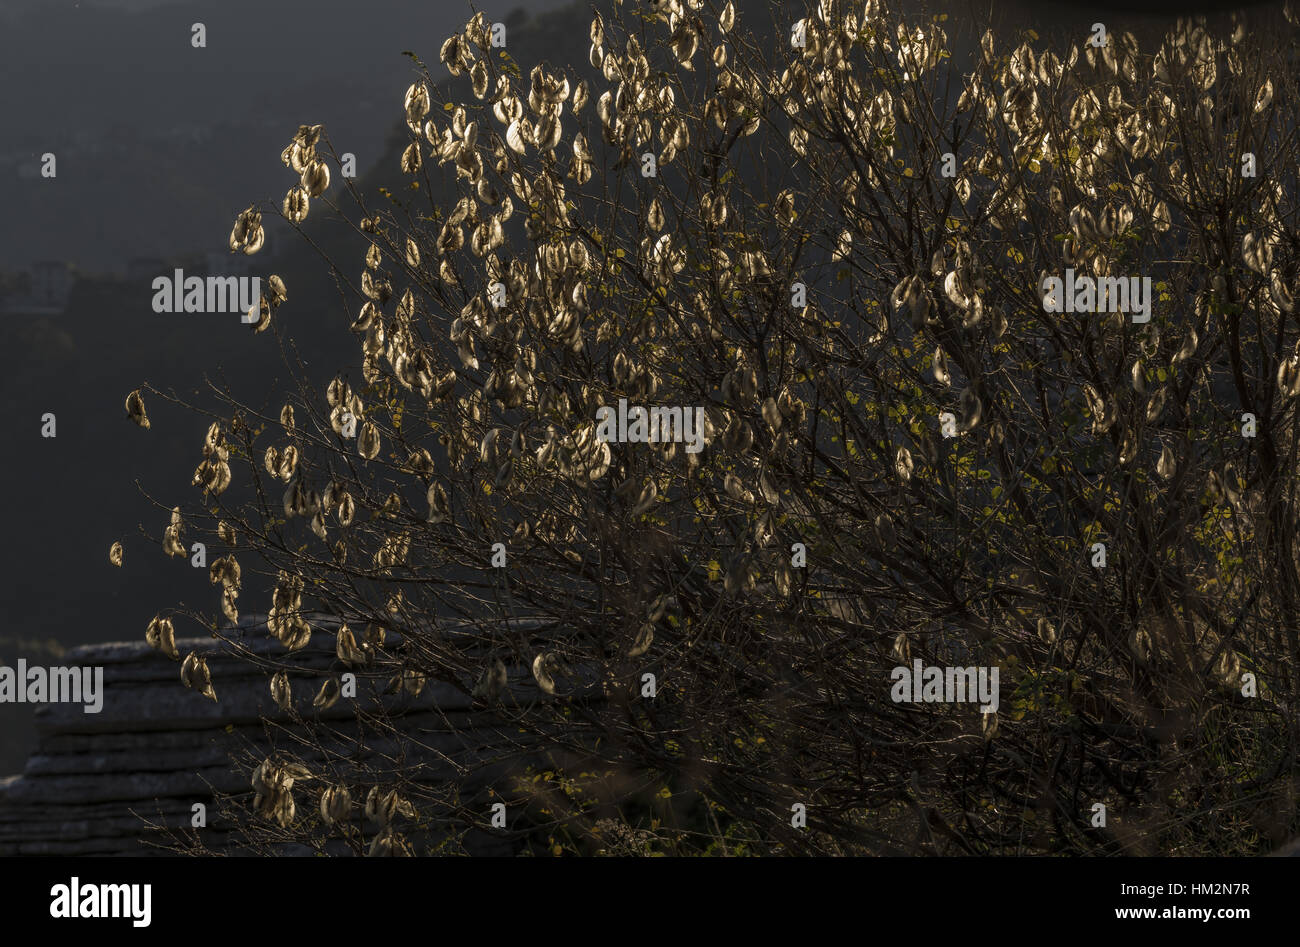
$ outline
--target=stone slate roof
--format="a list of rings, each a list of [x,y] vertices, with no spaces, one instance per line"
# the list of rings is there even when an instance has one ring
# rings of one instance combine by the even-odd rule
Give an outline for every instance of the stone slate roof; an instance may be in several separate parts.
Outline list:
[[[260,761],[279,726],[293,720],[272,701],[268,683],[271,671],[231,652],[238,647],[270,661],[290,662],[294,710],[303,717],[328,722],[341,739],[331,750],[348,757],[362,742],[370,765],[389,754],[402,757],[402,777],[433,781],[459,779],[462,794],[475,791],[458,764],[474,759],[476,739],[486,746],[501,735],[494,712],[471,708],[470,696],[448,684],[431,680],[417,697],[402,694],[374,698],[398,716],[402,740],[386,739],[358,731],[355,701],[342,699],[324,712],[313,707],[312,700],[326,676],[347,670],[334,655],[336,619],[314,615],[312,642],[291,655],[257,623],[244,618],[232,644],[209,637],[176,640],[181,656],[193,650],[206,657],[218,699],[216,703],[181,685],[178,663],[142,642],[97,644],[72,649],[59,660],[62,666],[88,665],[104,667],[103,706],[98,714],[85,713],[82,704],[46,704],[36,711],[38,743],[22,774],[0,779],[0,855],[161,855],[161,832],[145,823],[189,831],[194,802],[207,806],[209,824],[202,832],[204,844],[213,851],[239,852],[231,821],[221,818],[221,795],[238,794],[245,805],[252,794],[248,776],[232,765],[232,754]],[[510,694],[525,702],[538,696],[527,668],[509,667]],[[507,853],[502,838],[485,835],[466,846],[472,851]],[[298,812],[315,804],[315,792],[297,794]],[[292,745],[309,765],[323,758]],[[287,845],[285,854],[307,854]],[[367,689],[358,673],[359,695]],[[486,778],[477,768],[469,778]]]

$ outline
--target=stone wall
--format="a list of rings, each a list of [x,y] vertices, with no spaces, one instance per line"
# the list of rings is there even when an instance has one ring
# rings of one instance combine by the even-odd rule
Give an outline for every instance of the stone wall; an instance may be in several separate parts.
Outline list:
[[[333,631],[338,621],[316,617],[312,642],[291,655],[257,621],[242,621],[233,644],[208,637],[176,641],[181,656],[193,650],[207,657],[218,701],[214,702],[181,685],[178,663],[142,642],[83,646],[68,652],[58,664],[103,666],[103,710],[87,714],[81,704],[47,704],[36,710],[38,744],[21,775],[0,778],[0,855],[120,855],[163,854],[161,832],[144,823],[189,831],[194,803],[204,803],[209,815],[202,842],[214,851],[237,851],[233,822],[222,815],[232,793],[246,805],[251,790],[246,767],[241,773],[232,762],[232,753],[245,761],[262,759],[278,737],[290,745],[282,726],[295,720],[275,705],[269,691],[270,661],[291,663],[292,710],[303,717],[327,722],[337,738],[326,749],[336,773],[340,756],[356,760],[360,751],[370,760],[401,759],[401,777],[420,781],[457,780],[460,792],[470,795],[495,770],[467,765],[500,736],[492,712],[471,709],[469,696],[449,685],[431,681],[417,697],[403,694],[373,698],[396,716],[399,733],[393,738],[358,729],[356,701],[341,699],[328,710],[315,710],[311,701],[327,676],[347,670],[335,657]],[[509,691],[527,700],[532,681],[527,669],[511,667]],[[485,834],[466,843],[473,852],[509,852],[503,839]],[[292,746],[310,766],[323,759],[322,753]],[[298,811],[316,804],[314,792],[301,792],[297,797]],[[238,660],[232,649],[248,649]],[[307,853],[287,845],[286,853]]]

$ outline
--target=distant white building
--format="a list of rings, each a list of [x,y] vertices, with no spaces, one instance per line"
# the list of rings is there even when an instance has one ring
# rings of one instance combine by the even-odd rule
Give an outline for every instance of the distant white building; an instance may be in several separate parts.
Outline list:
[[[170,275],[170,269],[166,261],[158,257],[137,257],[129,261],[127,268],[127,280],[133,283],[142,281],[148,283],[156,277],[163,275]]]
[[[34,264],[32,271],[32,301],[38,308],[52,308],[61,312],[65,309],[70,296],[74,278],[71,266],[63,261],[42,261]]]
[[[0,305],[0,310],[10,314],[41,316],[60,314],[66,309],[75,279],[72,267],[67,263],[60,261],[42,261],[35,264],[26,275],[27,289],[6,297]]]

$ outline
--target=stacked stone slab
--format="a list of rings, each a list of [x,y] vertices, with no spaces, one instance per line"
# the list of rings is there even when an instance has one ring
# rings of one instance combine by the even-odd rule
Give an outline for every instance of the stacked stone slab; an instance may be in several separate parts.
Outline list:
[[[368,734],[358,742],[356,701],[341,699],[326,711],[313,708],[312,699],[327,676],[347,670],[334,655],[337,620],[314,615],[312,642],[292,654],[266,632],[264,620],[244,619],[237,629],[222,632],[231,642],[208,637],[176,641],[181,656],[194,651],[207,658],[218,699],[216,703],[181,685],[178,663],[141,642],[81,646],[62,657],[61,664],[104,667],[104,699],[101,713],[85,713],[82,704],[50,704],[37,709],[37,746],[22,774],[0,779],[0,855],[166,855],[163,845],[177,828],[190,835],[194,803],[205,805],[209,822],[200,834],[206,849],[234,853],[241,850],[234,822],[221,816],[233,799],[246,805],[251,796],[247,761],[261,759],[295,721],[272,701],[268,683],[272,662],[289,662],[294,709],[302,717],[328,722],[341,738],[332,749],[348,755],[363,742],[370,760],[402,757],[402,778],[430,782],[459,779],[458,791],[468,796],[501,769],[467,765],[503,734],[495,714],[474,707],[464,690],[431,680],[417,697],[401,694],[370,698],[371,707],[382,703],[397,723],[397,740]],[[527,668],[509,667],[508,697],[526,701],[538,696]],[[486,832],[465,842],[470,851],[507,853],[508,841]],[[310,766],[323,757],[285,740]],[[315,793],[302,792],[297,800],[300,812],[314,804]],[[286,854],[307,854],[306,849],[283,846]]]

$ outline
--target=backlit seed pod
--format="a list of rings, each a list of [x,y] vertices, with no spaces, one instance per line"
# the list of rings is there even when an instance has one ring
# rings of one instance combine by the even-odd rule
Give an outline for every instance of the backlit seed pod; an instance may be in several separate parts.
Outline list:
[[[1085,240],[1093,240],[1098,236],[1098,232],[1093,214],[1089,209],[1077,204],[1070,212],[1068,216],[1070,226],[1076,237]]]
[[[1039,617],[1037,624],[1037,633],[1040,639],[1045,643],[1051,645],[1057,640],[1057,633],[1053,624],[1045,617]]]
[[[954,306],[963,311],[967,310],[972,306],[974,301],[971,294],[971,288],[967,285],[966,281],[958,271],[954,270],[947,273],[944,283],[945,295]]]
[[[223,588],[221,595],[221,605],[223,614],[231,623],[238,623],[239,617],[237,606],[237,590],[232,588]]]
[[[656,483],[652,479],[643,489],[640,493],[635,504],[632,509],[630,515],[634,517],[642,515],[650,509],[654,504],[658,495],[658,488]]]
[[[229,247],[231,251],[242,250],[247,254],[255,253],[260,246],[263,238],[261,223],[261,214],[251,206],[240,214],[236,221],[229,238]]]
[[[910,480],[914,469],[914,463],[910,451],[905,447],[899,447],[896,453],[894,469],[900,479],[906,482]]]
[[[731,31],[735,23],[735,8],[732,0],[728,0],[719,15],[718,24],[719,30],[725,33]]]
[[[281,640],[289,651],[300,650],[310,642],[311,636],[311,626],[302,616],[297,616],[288,622]]]
[[[432,394],[434,399],[443,399],[450,395],[453,391],[457,376],[455,370],[450,370],[438,378],[435,383]]]
[[[400,686],[402,691],[411,696],[418,696],[423,689],[426,683],[426,676],[418,670],[413,668],[405,668],[402,673],[400,680]]]
[[[378,455],[380,448],[380,437],[377,428],[372,424],[368,422],[363,425],[358,442],[358,449],[361,456],[367,460],[372,460]]]
[[[298,451],[295,445],[288,445],[278,458],[277,476],[284,482],[289,482],[297,472],[298,456]]]
[[[358,665],[366,663],[367,655],[357,644],[354,635],[345,623],[339,629],[336,640],[336,656],[344,663],[350,665]]]
[[[416,812],[413,805],[399,794],[395,788],[375,800],[372,807],[372,820],[382,825],[388,826],[399,816],[410,818],[415,818]]]
[[[265,234],[264,229],[260,224],[255,227],[250,228],[248,237],[242,248],[242,252],[247,255],[252,255],[258,252],[264,244]]]
[[[992,336],[994,340],[999,339],[1006,333],[1008,325],[1007,319],[1001,309],[995,309],[992,321]]]
[[[537,654],[532,663],[531,669],[535,680],[539,688],[548,695],[555,695],[555,682],[553,676],[559,662],[552,653]]]
[[[142,428],[149,429],[150,424],[139,389],[130,392],[125,401],[125,409],[130,420]]]
[[[339,678],[332,676],[323,683],[313,702],[313,706],[318,709],[328,709],[338,700],[341,692]]]
[[[1146,419],[1148,423],[1154,423],[1163,412],[1167,396],[1167,387],[1161,384],[1151,396],[1146,409]]]
[[[1146,390],[1145,377],[1142,362],[1139,360],[1134,362],[1130,372],[1133,390],[1139,395],[1144,394]]]
[[[382,796],[378,786],[372,786],[367,795],[364,805],[363,812],[366,820],[375,823],[382,823],[384,821],[381,817],[381,802]]]
[[[327,788],[321,795],[320,810],[322,821],[329,825],[344,821],[349,817],[352,803],[350,793],[345,786],[340,785]]]
[[[146,633],[146,642],[153,648],[160,651],[174,660],[180,659],[175,645],[174,628],[170,619],[156,616],[148,625]]]
[[[121,567],[123,560],[123,546],[120,541],[116,541],[111,545],[109,556],[109,561],[115,566]]]
[[[1163,233],[1169,230],[1171,225],[1171,218],[1168,204],[1161,200],[1155,207],[1152,212],[1153,229],[1157,232]]]
[[[1176,366],[1180,363],[1189,359],[1195,354],[1198,342],[1198,337],[1194,328],[1189,327],[1188,332],[1183,344],[1173,358],[1171,362],[1171,366]]]
[[[286,671],[279,671],[271,677],[270,688],[272,698],[281,711],[287,712],[291,706],[292,696],[290,682]]]
[[[400,168],[403,173],[413,174],[419,171],[422,166],[422,153],[418,142],[411,142],[403,152],[400,159]]]
[[[404,104],[408,124],[416,123],[429,113],[431,107],[429,92],[426,84],[421,81],[410,85],[405,93]]]
[[[328,403],[331,407],[335,407],[346,402],[350,397],[350,389],[346,383],[340,377],[335,377],[331,382],[327,388],[327,399]]]
[[[1089,413],[1095,418],[1104,413],[1104,401],[1095,387],[1089,383],[1082,384],[1082,389],[1087,405]]]
[[[1277,376],[1277,384],[1279,391],[1283,397],[1288,398],[1295,397],[1300,391],[1300,354],[1293,354],[1280,361]]]
[[[284,217],[294,224],[301,224],[309,214],[310,200],[307,191],[300,185],[295,185],[287,192],[283,202],[282,209]]]
[[[1116,235],[1119,225],[1119,217],[1118,208],[1113,204],[1108,204],[1103,210],[1097,223],[1099,234],[1108,239]]]
[[[277,306],[282,304],[287,301],[287,291],[284,282],[280,276],[273,274],[267,279],[268,291],[268,298],[272,306]]]
[[[950,385],[951,381],[951,376],[948,369],[948,364],[946,356],[941,347],[936,347],[933,358],[933,374],[936,381],[940,384],[946,387]]]
[[[1272,248],[1268,241],[1256,233],[1248,233],[1243,237],[1242,252],[1244,261],[1250,269],[1262,275],[1267,275],[1272,261]]]
[[[729,496],[739,502],[747,504],[753,503],[754,499],[753,495],[749,490],[745,488],[742,482],[734,473],[728,472],[724,479],[724,489]]]
[[[214,495],[219,495],[227,489],[231,482],[232,477],[229,465],[225,461],[221,461],[216,464],[214,469],[215,473],[214,479],[209,488]]]
[[[526,120],[517,118],[511,122],[506,131],[506,143],[510,149],[518,154],[524,154],[530,136],[526,131],[528,127]]]
[[[179,535],[180,531],[178,527],[170,525],[164,529],[163,545],[164,554],[170,557],[183,557],[187,556],[187,551],[184,545],[180,540]]]
[[[1273,100],[1274,90],[1271,79],[1266,79],[1264,83],[1260,88],[1255,99],[1253,109],[1255,113],[1261,113],[1266,110]]]
[[[252,789],[259,795],[265,794],[279,786],[279,775],[276,767],[268,759],[259,764],[252,773],[250,781]]]
[[[187,656],[182,664],[181,671],[182,683],[187,687],[216,702],[217,698],[212,685],[210,672],[205,659],[200,658],[192,651]]]
[[[1174,455],[1171,449],[1168,445],[1163,445],[1160,457],[1157,463],[1157,474],[1162,478],[1167,480],[1172,478],[1176,470],[1176,464]]]
[[[282,151],[281,157],[282,162],[296,173],[301,174],[307,163],[314,155],[314,147],[309,147],[299,140],[295,140]]]
[[[1149,662],[1153,651],[1151,635],[1144,629],[1136,629],[1129,635],[1129,647],[1138,662],[1144,665]]]
[[[487,94],[489,81],[489,74],[484,60],[479,60],[471,69],[470,74],[473,94],[480,100],[485,98]]]
[[[278,796],[270,816],[283,829],[293,822],[296,811],[295,801],[290,793],[284,792]]]
[[[232,555],[215,559],[209,569],[210,582],[214,584],[221,583],[224,588],[238,589],[241,587],[242,571],[237,561]]]
[[[665,224],[665,219],[662,205],[657,197],[653,199],[647,212],[647,226],[653,231],[657,232],[662,230]]]
[[[310,197],[319,197],[328,187],[330,183],[330,173],[328,167],[323,160],[317,159],[308,164],[302,174],[300,183]]]
[[[649,650],[654,638],[654,625],[648,622],[641,625],[627,652],[627,656],[633,658],[642,656]]]
[[[1273,301],[1281,311],[1288,314],[1293,312],[1295,308],[1294,294],[1287,290],[1282,280],[1282,275],[1278,270],[1274,270],[1270,280],[1270,295]]]
[[[233,528],[226,521],[220,521],[217,527],[218,538],[224,543],[229,546],[234,546],[236,543],[237,536]]]
[[[911,651],[909,639],[905,633],[901,632],[895,636],[891,650],[891,654],[892,658],[901,664],[909,664]]]

